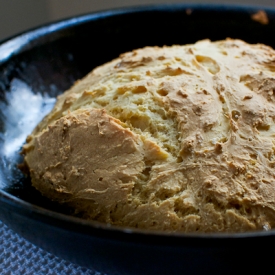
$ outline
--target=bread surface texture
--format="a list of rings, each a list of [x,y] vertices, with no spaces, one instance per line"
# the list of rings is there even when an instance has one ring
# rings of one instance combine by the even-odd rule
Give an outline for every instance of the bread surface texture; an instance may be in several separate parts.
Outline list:
[[[273,49],[262,44],[248,44],[241,40],[228,39],[214,42],[203,40],[193,44],[181,46],[147,47],[123,54],[117,59],[98,67],[58,97],[55,107],[35,128],[23,148],[24,160],[29,170],[33,186],[50,199],[67,205],[73,209],[76,216],[121,226],[170,231],[193,232],[242,232],[256,230],[269,230],[275,227],[275,90],[275,53]]]

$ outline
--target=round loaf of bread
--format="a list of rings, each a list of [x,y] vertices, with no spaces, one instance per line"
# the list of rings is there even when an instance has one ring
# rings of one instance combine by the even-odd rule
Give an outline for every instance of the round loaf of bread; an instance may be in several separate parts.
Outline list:
[[[214,42],[203,40],[191,45],[156,47],[147,47],[123,54],[118,58],[95,69],[58,98],[54,108],[33,131],[23,148],[24,160],[29,170],[33,186],[50,199],[67,205],[73,209],[76,216],[121,226],[170,231],[193,232],[242,232],[254,230],[269,230],[275,226],[275,50],[262,44],[251,45],[239,40],[227,39]]]

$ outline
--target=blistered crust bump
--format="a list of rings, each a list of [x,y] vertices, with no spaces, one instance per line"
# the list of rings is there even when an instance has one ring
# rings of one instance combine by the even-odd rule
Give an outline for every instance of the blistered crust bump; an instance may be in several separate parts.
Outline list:
[[[76,215],[118,225],[161,230],[191,232],[240,232],[254,230],[268,230],[275,227],[275,160],[274,156],[275,114],[275,52],[269,47],[261,44],[251,45],[239,40],[227,40],[214,42],[204,40],[191,45],[166,47],[148,47],[123,54],[117,59],[97,68],[59,97],[54,109],[34,130],[24,148],[25,162],[29,168],[33,185],[44,195],[74,208]]]

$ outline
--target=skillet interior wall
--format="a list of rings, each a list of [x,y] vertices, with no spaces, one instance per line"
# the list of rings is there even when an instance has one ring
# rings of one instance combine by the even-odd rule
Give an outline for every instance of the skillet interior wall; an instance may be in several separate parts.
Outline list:
[[[32,0],[10,0],[8,1],[0,1],[0,40],[4,39],[25,30],[48,22],[86,13],[100,10],[113,8],[142,5],[153,4],[178,3],[202,3],[206,4],[211,3],[221,4],[225,3],[234,4],[241,4],[258,5],[270,7],[275,7],[275,2],[272,0],[263,0],[259,2],[258,0],[178,0],[169,1],[165,0],[115,0],[117,1],[109,0],[102,1],[94,0],[81,0],[77,1],[57,0],[38,0],[40,1]]]

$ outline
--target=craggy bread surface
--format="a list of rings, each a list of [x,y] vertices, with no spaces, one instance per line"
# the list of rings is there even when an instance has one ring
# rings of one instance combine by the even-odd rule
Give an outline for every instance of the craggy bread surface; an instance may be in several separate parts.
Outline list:
[[[275,160],[274,156],[275,142],[275,50],[262,44],[251,45],[239,40],[227,39],[215,42],[204,40],[191,45],[164,47],[148,47],[123,54],[118,58],[95,69],[58,98],[54,108],[33,131],[23,149],[26,164],[29,170],[33,185],[45,196],[75,209],[75,215],[116,225],[159,230],[190,232],[241,232],[255,230],[268,230],[275,227]]]

